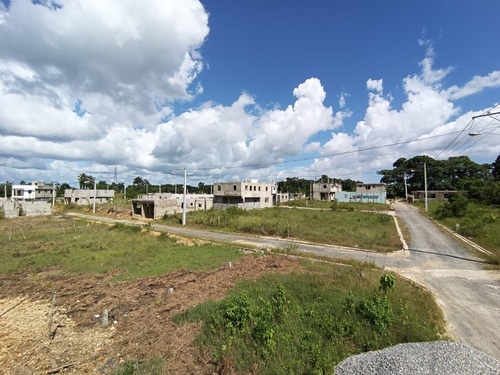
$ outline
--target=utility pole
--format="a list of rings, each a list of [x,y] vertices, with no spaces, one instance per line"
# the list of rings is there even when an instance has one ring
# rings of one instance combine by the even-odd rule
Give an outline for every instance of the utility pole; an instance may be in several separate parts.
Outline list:
[[[405,194],[405,198],[407,202],[408,200],[407,184],[407,179],[406,170],[404,173],[404,180]]]
[[[96,195],[96,179],[94,179],[94,192],[93,207],[93,213],[95,213],[96,197],[97,193]]]
[[[426,166],[426,162],[424,162],[424,179],[425,203],[425,210],[427,213],[428,209],[428,205],[427,184],[427,179]]]
[[[186,223],[186,182],[187,184],[186,177],[187,175],[186,168],[184,168],[184,180],[183,199],[183,205],[182,222],[183,227]]]

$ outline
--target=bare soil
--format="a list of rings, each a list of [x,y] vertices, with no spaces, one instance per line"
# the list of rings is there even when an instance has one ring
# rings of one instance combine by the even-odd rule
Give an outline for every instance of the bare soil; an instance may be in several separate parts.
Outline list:
[[[293,259],[264,256],[260,257],[245,257],[239,261],[212,271],[202,272],[180,270],[160,276],[125,282],[112,283],[108,281],[117,274],[95,275],[62,274],[58,269],[44,269],[32,274],[20,273],[0,276],[0,354],[0,372],[7,374],[113,374],[122,363],[159,357],[164,359],[164,374],[213,374],[215,370],[210,361],[210,354],[193,345],[193,339],[201,328],[201,323],[178,326],[171,321],[173,316],[210,299],[218,300],[226,296],[226,291],[241,280],[258,277],[268,272],[285,273],[303,270],[300,262]],[[108,310],[109,322],[107,326],[103,325],[102,318],[104,310]],[[55,290],[56,295],[53,313],[51,306]],[[5,312],[20,302],[13,310]],[[52,323],[49,329],[51,315]]]

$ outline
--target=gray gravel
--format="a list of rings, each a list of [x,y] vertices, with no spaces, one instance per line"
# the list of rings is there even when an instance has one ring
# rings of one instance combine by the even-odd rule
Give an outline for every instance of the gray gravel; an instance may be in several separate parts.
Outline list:
[[[421,375],[425,374],[440,375],[500,375],[500,362],[485,354],[464,344],[442,341],[402,344],[378,351],[369,352],[349,357],[335,367],[335,375],[363,375],[367,374],[378,375],[389,375],[404,374]]]

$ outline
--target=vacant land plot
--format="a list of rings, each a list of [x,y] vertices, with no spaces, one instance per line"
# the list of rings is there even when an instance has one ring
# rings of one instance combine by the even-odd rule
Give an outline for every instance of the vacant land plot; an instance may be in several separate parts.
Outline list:
[[[0,272],[0,366],[5,373],[16,374],[50,373],[83,374],[180,374],[211,374],[218,371],[245,371],[240,362],[248,361],[253,373],[266,373],[268,364],[277,358],[260,354],[249,360],[233,355],[232,349],[221,356],[220,348],[230,340],[223,328],[218,335],[223,342],[204,341],[195,337],[203,330],[204,322],[232,311],[231,300],[247,294],[249,301],[273,301],[276,291],[282,288],[283,313],[308,319],[314,324],[303,332],[300,320],[289,319],[304,336],[304,344],[289,353],[298,356],[297,367],[311,373],[317,350],[330,350],[328,346],[313,346],[316,336],[325,333],[340,344],[349,337],[349,344],[343,349],[339,347],[323,363],[325,368],[349,354],[402,341],[433,340],[440,337],[443,326],[442,317],[430,294],[400,278],[395,278],[396,286],[386,291],[379,291],[379,280],[384,271],[364,265],[350,266],[321,265],[280,256],[253,256],[233,247],[173,237],[160,233],[117,225],[109,226],[61,217],[0,220],[0,254],[2,261]],[[199,317],[183,324],[174,323],[173,318],[207,302],[212,306],[219,306],[214,310],[205,309],[209,317]],[[346,324],[333,319],[345,303]],[[276,335],[276,349],[285,347],[280,337]],[[222,301],[229,291],[229,300],[221,305],[209,301]]]
[[[203,228],[212,228],[220,230],[293,238],[312,242],[370,249],[380,251],[393,251],[402,249],[395,226],[393,218],[387,214],[366,212],[323,210],[315,210],[292,208],[273,208],[258,210],[246,210],[231,208],[224,211],[217,210],[199,211],[188,213],[187,220],[188,225],[196,225]],[[180,215],[172,215],[161,221],[168,225],[178,225]]]

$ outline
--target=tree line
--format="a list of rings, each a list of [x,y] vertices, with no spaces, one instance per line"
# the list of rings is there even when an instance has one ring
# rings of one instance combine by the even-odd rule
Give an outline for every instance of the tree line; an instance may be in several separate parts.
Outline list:
[[[446,160],[436,160],[426,155],[420,155],[409,159],[401,158],[393,162],[393,169],[380,170],[376,173],[382,176],[381,181],[387,184],[387,197],[405,197],[405,177],[408,194],[412,191],[425,191],[424,163],[427,174],[427,190],[440,190],[457,191],[465,194],[470,198],[474,198],[486,204],[500,204],[500,154],[493,163],[480,164],[473,162],[468,156],[461,156],[451,157]]]
[[[424,163],[427,171],[427,190],[454,190],[465,193],[470,197],[481,201],[487,204],[500,204],[500,154],[493,163],[480,164],[473,162],[468,156],[461,156],[451,157],[446,160],[437,160],[425,155],[418,155],[409,159],[401,158],[395,161],[392,169],[386,169],[376,172],[382,176],[380,182],[387,183],[387,194],[389,198],[405,197],[405,177],[408,192],[424,190]],[[97,189],[109,189],[119,193],[126,193],[127,198],[135,198],[140,195],[155,193],[183,193],[183,184],[169,184],[153,185],[146,179],[139,176],[135,177],[131,185],[126,186],[122,183],[109,183],[103,180],[97,182],[93,176],[83,173],[78,176],[79,189],[93,189],[95,183]],[[288,177],[282,181],[278,181],[278,191],[286,193],[297,193],[310,194],[311,183],[341,183],[343,191],[355,191],[357,183],[362,182],[349,179],[338,179],[324,174],[318,179],[307,179],[295,177]],[[188,193],[203,194],[212,194],[212,185],[199,182],[197,186],[186,185]],[[0,184],[0,197],[4,196],[7,189],[7,197],[11,196],[12,181]],[[64,190],[72,188],[67,182],[60,184],[56,184],[56,193],[58,197],[64,196]],[[22,180],[19,184],[26,184]]]

